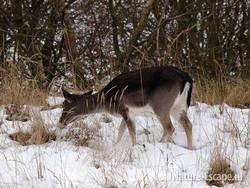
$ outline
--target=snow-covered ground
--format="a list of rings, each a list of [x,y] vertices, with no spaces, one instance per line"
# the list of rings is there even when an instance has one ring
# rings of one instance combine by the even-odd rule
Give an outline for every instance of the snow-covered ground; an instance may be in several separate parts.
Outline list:
[[[66,133],[74,128],[72,124],[62,130],[56,127],[63,109],[55,109],[41,112],[41,115],[48,129],[56,131],[57,136],[57,140],[52,142],[40,145],[33,145],[23,146],[9,138],[9,134],[16,132],[20,130],[29,131],[32,126],[32,122],[14,122],[5,120],[6,115],[3,108],[0,109],[0,122],[3,121],[0,130],[0,187],[110,187],[181,187],[185,188],[192,187],[210,187],[206,184],[205,180],[211,158],[214,157],[214,152],[220,150],[231,162],[232,167],[236,172],[236,177],[238,182],[227,187],[250,187],[250,181],[248,171],[242,169],[250,165],[249,160],[250,137],[248,128],[250,123],[249,110],[233,108],[226,105],[220,106],[212,106],[203,103],[199,103],[189,108],[188,114],[193,126],[193,140],[196,150],[190,150],[186,149],[186,138],[184,130],[175,121],[175,131],[172,143],[163,143],[159,142],[162,132],[162,128],[159,122],[156,118],[140,117],[136,118],[137,145],[132,147],[127,130],[120,143],[116,144],[115,143],[121,118],[102,113],[92,114],[83,120],[83,125],[97,130],[88,147],[78,147],[71,141],[64,139]],[[55,101],[50,98],[50,103],[57,104],[64,100],[57,98]]]

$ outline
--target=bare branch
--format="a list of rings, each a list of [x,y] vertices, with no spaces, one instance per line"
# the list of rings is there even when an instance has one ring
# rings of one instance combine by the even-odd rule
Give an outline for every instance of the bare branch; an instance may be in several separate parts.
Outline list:
[[[137,26],[132,34],[132,35],[129,41],[125,51],[124,58],[124,64],[128,63],[129,59],[130,56],[133,50],[133,46],[135,46],[136,42],[139,38],[145,27],[147,23],[148,17],[156,0],[148,0],[148,2],[147,2],[144,10],[143,13],[142,17],[141,17]]]
[[[122,63],[123,59],[122,61],[122,54],[119,47],[118,38],[117,19],[116,15],[115,14],[113,2],[113,0],[109,0],[108,4],[111,17],[112,21],[112,30],[113,34],[112,32],[113,42],[113,47],[116,55],[119,61],[119,63]]]

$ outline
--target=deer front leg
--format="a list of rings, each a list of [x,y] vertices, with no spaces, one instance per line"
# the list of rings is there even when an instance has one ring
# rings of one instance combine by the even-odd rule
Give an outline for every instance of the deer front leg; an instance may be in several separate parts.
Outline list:
[[[136,134],[135,127],[133,123],[129,118],[127,121],[126,119],[126,122],[128,129],[130,137],[131,137],[132,143],[134,146],[136,143]]]
[[[135,127],[133,122],[130,118],[128,112],[129,111],[128,108],[124,107],[122,111],[122,115],[125,122],[127,126],[131,140],[133,145],[137,144],[136,143],[136,134]]]
[[[119,143],[124,133],[126,127],[126,123],[124,119],[123,119],[119,127],[118,132],[117,142],[115,143]]]

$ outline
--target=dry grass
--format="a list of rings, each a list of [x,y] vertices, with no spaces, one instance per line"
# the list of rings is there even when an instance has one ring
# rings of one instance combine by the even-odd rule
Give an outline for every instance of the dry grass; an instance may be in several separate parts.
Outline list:
[[[204,80],[202,81],[196,81],[196,88],[193,95],[194,100],[207,103],[210,104],[219,104],[226,103],[232,106],[243,108],[249,108],[250,106],[250,80],[238,80],[233,82],[224,80],[223,81],[217,80]]]
[[[33,125],[33,127],[31,133],[26,133],[22,131],[9,135],[9,137],[13,140],[18,142],[22,145],[27,145],[34,144],[38,145],[46,143],[56,139],[56,137],[55,132],[52,132],[47,129],[40,115],[40,114],[34,112],[32,113],[33,121],[32,119]]]
[[[32,134],[30,141],[30,144],[34,144],[38,145],[43,144],[49,142],[53,140],[53,141],[56,140],[56,136],[54,132],[52,132],[48,131],[46,127],[42,124],[39,123],[35,125],[33,129]]]
[[[22,145],[28,145],[28,142],[31,137],[31,133],[26,133],[22,131],[18,131],[20,132],[14,133],[9,135],[10,138],[15,141],[20,143]]]
[[[24,104],[29,105],[42,106],[46,106],[47,104],[46,100],[47,98],[47,92],[39,88],[38,83],[35,79],[30,79],[26,78],[23,74],[21,74],[16,66],[11,63],[6,67],[5,66],[2,70],[0,67],[0,105],[4,105],[9,104],[15,105],[17,109],[24,105]]]
[[[216,151],[212,153],[211,160],[209,168],[207,175],[206,183],[210,186],[215,185],[213,186],[221,187],[225,185],[226,184],[230,184],[235,183],[235,172],[231,167],[230,163],[229,162],[220,152],[221,151]]]
[[[47,91],[43,90],[39,88],[38,83],[35,79],[29,79],[22,75],[16,66],[11,63],[7,65],[2,70],[0,67],[0,105],[5,105],[6,111],[8,116],[6,120],[13,121],[26,121],[30,119],[29,113],[25,109],[25,105],[42,106],[47,106]]]
[[[50,141],[55,140],[56,140],[56,136],[54,132],[50,132],[46,127],[40,114],[40,112],[32,111],[31,114],[32,114],[34,126],[32,130],[32,136],[30,140],[30,143],[33,144],[43,144]]]
[[[8,105],[5,106],[6,112],[6,114],[9,115],[5,118],[9,121],[22,121],[24,122],[30,120],[30,116],[28,108],[24,106],[19,106],[12,104]]]
[[[96,136],[97,129],[91,128],[93,129],[86,127],[88,126],[81,121],[78,122],[76,122],[73,124],[73,128],[69,129],[68,133],[66,135],[66,140],[70,140],[73,141],[76,146],[89,146],[89,142]]]

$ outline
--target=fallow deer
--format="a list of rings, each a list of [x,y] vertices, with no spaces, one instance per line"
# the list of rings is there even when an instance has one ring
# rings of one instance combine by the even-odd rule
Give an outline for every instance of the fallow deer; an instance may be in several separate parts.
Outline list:
[[[136,144],[136,133],[134,123],[132,120],[132,116],[136,116],[138,112],[153,112],[158,118],[163,127],[163,134],[160,141],[165,141],[170,139],[174,131],[174,128],[170,119],[170,115],[174,118],[179,121],[184,128],[187,139],[188,148],[192,149],[192,125],[187,116],[187,109],[190,105],[193,83],[192,78],[186,73],[177,68],[168,66],[163,67],[143,68],[143,69],[121,74],[115,78],[100,91],[94,94],[90,91],[82,95],[71,94],[62,89],[65,100],[63,104],[63,112],[60,121],[61,124],[66,125],[78,119],[84,115],[95,112],[106,111],[113,114],[117,114],[121,115],[123,119],[119,127],[117,143],[119,142],[124,132],[126,125],[133,144]]]

